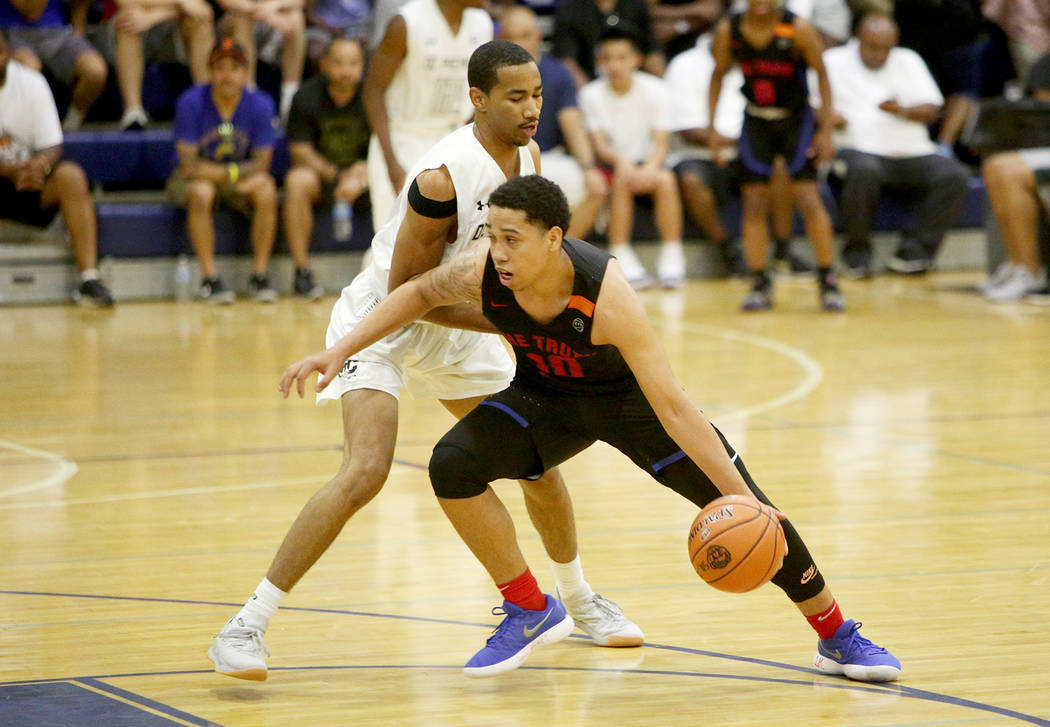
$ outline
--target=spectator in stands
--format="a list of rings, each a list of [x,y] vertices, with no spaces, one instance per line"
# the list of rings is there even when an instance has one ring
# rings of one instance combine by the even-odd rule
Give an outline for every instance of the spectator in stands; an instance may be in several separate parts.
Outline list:
[[[364,67],[364,50],[360,41],[338,38],[330,42],[321,60],[321,75],[307,80],[294,97],[288,121],[287,136],[293,166],[285,178],[284,220],[285,234],[295,267],[294,292],[315,301],[325,292],[315,281],[308,264],[307,254],[313,223],[313,207],[319,203],[330,204],[338,198],[351,205],[367,190],[367,154],[370,132],[359,87]]]
[[[910,49],[897,47],[897,24],[887,15],[870,13],[857,25],[856,38],[843,46],[826,50],[824,58],[836,110],[836,159],[832,167],[842,179],[841,217],[845,240],[842,257],[847,273],[857,278],[868,278],[872,275],[871,221],[883,190],[896,191],[907,195],[913,215],[888,266],[892,271],[904,274],[927,272],[946,233],[961,211],[967,188],[968,172],[961,163],[938,154],[927,127],[938,115],[944,99],[921,57]]]
[[[709,241],[716,245],[727,274],[744,275],[747,270],[738,242],[730,237],[720,213],[737,188],[736,165],[718,165],[711,159],[708,137],[711,132],[708,124],[707,97],[708,85],[714,65],[710,34],[704,34],[698,40],[695,47],[674,57],[668,66],[665,77],[670,93],[672,129],[668,162],[677,176],[684,208]],[[714,127],[720,135],[735,142],[743,120],[745,101],[739,90],[744,82],[739,69],[734,67],[727,73],[725,93],[721,94]]]
[[[178,98],[175,120],[175,138],[179,164],[169,186],[175,205],[187,207],[188,233],[200,263],[202,280],[199,295],[206,303],[232,303],[235,297],[217,274],[214,261],[214,230],[212,211],[216,200],[252,217],[251,235],[254,254],[253,273],[249,282],[250,293],[259,302],[273,302],[277,296],[266,275],[274,238],[277,213],[276,186],[269,170],[275,140],[273,102],[266,93],[247,89],[248,61],[245,50],[230,37],[223,37],[209,55],[211,83],[190,88]]]
[[[99,278],[97,267],[97,227],[95,211],[86,177],[82,169],[73,161],[61,161],[63,137],[57,109],[49,87],[41,74],[11,59],[11,46],[4,29],[0,27],[0,217],[42,227],[49,225],[58,209],[62,211],[65,225],[70,235],[81,282],[73,293],[74,300],[84,306],[105,307],[114,305],[112,295]]]
[[[542,35],[534,12],[527,7],[518,5],[503,10],[499,38],[522,45],[537,61],[543,85],[543,110],[534,139],[541,150],[541,173],[558,184],[568,199],[572,215],[566,236],[581,239],[588,235],[602,206],[608,197],[609,187],[602,172],[598,169],[581,110],[578,106],[575,86],[570,71],[557,59],[540,51]]]
[[[66,19],[63,0],[0,0],[0,26],[7,29],[13,57],[27,67],[39,71],[45,67],[57,81],[71,87],[71,100],[62,124],[64,131],[72,131],[79,128],[92,105],[105,88],[107,68],[104,58],[83,36],[75,33]],[[75,0],[80,12],[86,12],[86,0]]]
[[[143,79],[147,55],[152,59],[174,60],[188,65],[194,85],[208,82],[208,55],[215,41],[213,11],[207,0],[112,0],[106,5],[114,5],[113,25],[115,37],[115,64],[124,106],[120,127],[125,130],[142,130],[150,121],[142,103]]]
[[[1050,51],[1050,5],[1044,0],[983,0],[982,7],[985,16],[999,25],[1007,37],[1010,53],[1018,79],[1024,84],[1028,82],[1030,69],[1041,56]]]
[[[316,65],[327,51],[331,41],[337,38],[358,39],[366,42],[371,28],[372,15],[369,0],[307,0],[306,9],[306,24],[307,56],[312,66]]]
[[[596,58],[598,39],[608,29],[622,23],[626,24],[637,38],[637,44],[644,57],[646,70],[661,76],[664,64],[661,53],[656,52],[650,16],[646,0],[562,0],[556,8],[552,53],[568,67],[574,78],[577,88],[581,88],[596,77]]]
[[[773,306],[772,282],[768,269],[768,218],[772,208],[773,180],[776,168],[785,168],[791,180],[792,195],[803,216],[806,232],[814,248],[818,270],[819,301],[824,311],[839,312],[846,307],[834,270],[833,230],[816,185],[817,166],[829,160],[833,151],[830,138],[833,109],[830,89],[821,56],[823,44],[811,23],[780,7],[778,0],[748,0],[748,9],[719,22],[711,49],[715,60],[708,95],[709,128],[713,126],[724,77],[735,61],[744,75],[745,115],[739,138],[739,169],[743,202],[742,231],[748,266],[753,275],[752,288],[740,307],[746,311],[768,310]],[[811,107],[805,68],[815,71],[822,104],[816,115]],[[710,133],[708,141],[714,161],[724,164],[722,136]]]
[[[652,21],[655,44],[668,62],[680,53],[692,49],[700,35],[709,31],[725,11],[725,0],[647,0]]]
[[[229,27],[234,38],[246,51],[248,62],[248,86],[254,89],[256,80],[256,68],[257,54],[255,30],[257,25],[270,29],[279,35],[281,75],[280,99],[278,107],[281,119],[286,118],[294,95],[302,79],[306,55],[304,0],[216,0],[229,17]]]
[[[653,195],[656,226],[661,242],[656,274],[662,286],[672,288],[684,286],[686,269],[682,240],[682,213],[677,184],[673,172],[665,167],[671,126],[669,97],[666,85],[662,80],[639,70],[642,60],[641,48],[630,27],[620,23],[608,28],[599,39],[599,60],[604,76],[589,83],[580,92],[580,105],[599,160],[611,177],[610,215],[608,229],[609,252],[617,257],[629,282],[636,288],[648,287],[653,282],[630,245],[636,195]]]
[[[1031,148],[993,154],[984,161],[982,172],[991,206],[1002,232],[1007,258],[987,280],[979,286],[986,298],[995,302],[1009,302],[1025,298],[1031,302],[1050,305],[1050,290],[1047,285],[1047,274],[1039,252],[1040,217],[1045,218],[1050,200],[1050,148]],[[1035,63],[1030,70],[1028,85],[1035,100],[1050,103],[1050,53]]]
[[[493,38],[493,21],[482,8],[485,0],[410,0],[389,23],[385,36],[373,55],[364,86],[364,100],[373,133],[368,156],[369,184],[375,230],[384,224],[404,183],[406,172],[436,142],[466,122],[473,112],[465,76],[469,57],[477,47]]]
[[[979,39],[981,16],[979,0],[909,0],[894,4],[894,17],[899,27],[901,46],[914,50],[922,56],[946,100],[937,140],[939,153],[948,156],[954,156],[954,148],[970,116],[976,112],[981,85],[981,55],[982,45]]]

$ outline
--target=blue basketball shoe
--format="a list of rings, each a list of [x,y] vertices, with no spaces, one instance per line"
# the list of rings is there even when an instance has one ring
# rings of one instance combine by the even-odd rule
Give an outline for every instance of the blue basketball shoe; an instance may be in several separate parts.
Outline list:
[[[818,639],[818,649],[814,659],[814,666],[824,673],[842,675],[854,680],[869,682],[883,682],[896,680],[900,676],[901,668],[900,661],[885,649],[876,645],[859,634],[860,623],[849,619],[840,626],[832,637],[827,639]]]
[[[486,677],[513,670],[521,666],[535,648],[554,643],[566,637],[573,631],[574,623],[561,602],[552,596],[546,594],[547,606],[542,612],[523,609],[505,600],[502,607],[493,608],[492,614],[505,616],[483,648],[470,659],[464,668],[465,675],[472,677]]]

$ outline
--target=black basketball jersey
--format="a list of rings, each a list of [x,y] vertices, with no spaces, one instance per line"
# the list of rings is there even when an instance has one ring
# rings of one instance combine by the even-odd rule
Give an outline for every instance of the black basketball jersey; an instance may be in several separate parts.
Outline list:
[[[490,254],[486,262],[482,284],[483,314],[496,326],[513,348],[516,359],[515,382],[553,393],[584,395],[617,391],[636,385],[633,375],[617,348],[611,345],[592,345],[591,334],[595,305],[610,255],[586,242],[565,237],[562,244],[575,269],[573,288],[566,309],[547,324],[538,323],[521,308],[510,289],[501,284]]]
[[[756,48],[749,43],[741,31],[742,12],[732,15],[730,19],[731,39],[731,52],[740,67],[745,80],[742,89],[744,96],[750,103],[760,107],[772,107],[794,111],[802,110],[808,103],[808,91],[806,73],[807,65],[795,46],[795,16],[790,10],[783,10],[781,18],[776,23],[771,41],[764,48]]]

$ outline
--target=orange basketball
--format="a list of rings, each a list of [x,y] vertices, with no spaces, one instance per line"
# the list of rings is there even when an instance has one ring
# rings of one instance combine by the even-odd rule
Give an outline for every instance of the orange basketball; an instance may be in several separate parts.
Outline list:
[[[694,568],[706,583],[720,590],[736,593],[751,591],[770,580],[781,568],[787,548],[783,529],[774,509],[751,497],[730,495],[718,498],[707,505],[696,517],[690,529],[688,540],[689,557]]]

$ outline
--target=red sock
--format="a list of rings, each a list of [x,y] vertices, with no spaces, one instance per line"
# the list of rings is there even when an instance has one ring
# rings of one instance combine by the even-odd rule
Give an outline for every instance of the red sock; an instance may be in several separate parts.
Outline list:
[[[527,568],[524,573],[511,581],[498,587],[505,600],[521,608],[528,610],[541,611],[546,608],[546,596],[540,591],[537,581]]]
[[[832,605],[822,613],[815,615],[806,617],[810,625],[817,633],[819,638],[823,640],[832,637],[844,621],[843,617],[836,600]]]

